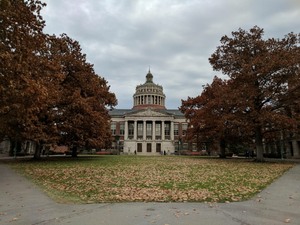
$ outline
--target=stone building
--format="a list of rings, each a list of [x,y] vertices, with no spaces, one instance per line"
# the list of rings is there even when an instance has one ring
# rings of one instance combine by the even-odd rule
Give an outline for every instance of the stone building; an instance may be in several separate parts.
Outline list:
[[[170,154],[187,149],[187,144],[183,142],[187,129],[188,124],[183,114],[177,109],[166,109],[165,104],[166,97],[163,91],[163,87],[153,82],[153,76],[149,69],[149,71],[146,76],[146,83],[137,86],[133,98],[133,105],[132,109],[114,109],[110,111],[111,121],[111,130],[114,137],[113,148],[126,154],[158,155],[159,154]]]

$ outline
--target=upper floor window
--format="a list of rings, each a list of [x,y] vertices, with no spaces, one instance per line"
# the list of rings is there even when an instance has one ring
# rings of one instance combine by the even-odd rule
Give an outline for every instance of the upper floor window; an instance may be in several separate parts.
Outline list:
[[[161,134],[161,124],[160,123],[156,123],[155,126],[155,134],[156,136],[160,136]]]
[[[129,136],[133,136],[134,134],[134,123],[130,122],[128,122],[128,134]]]
[[[143,136],[143,123],[138,123],[137,126],[137,131],[138,129],[137,134],[139,136]]]
[[[174,135],[179,135],[179,125],[180,124],[176,123],[174,125]]]
[[[116,123],[111,123],[111,131],[112,135],[116,135]]]
[[[168,136],[170,135],[170,123],[167,123],[166,121],[165,126],[165,135]]]
[[[146,128],[146,136],[152,136],[152,123],[148,123],[147,121]]]
[[[125,128],[124,123],[121,123],[120,126],[120,135],[124,135],[125,133]]]
[[[182,123],[182,135],[186,135],[187,131],[188,124],[184,123],[183,125]]]

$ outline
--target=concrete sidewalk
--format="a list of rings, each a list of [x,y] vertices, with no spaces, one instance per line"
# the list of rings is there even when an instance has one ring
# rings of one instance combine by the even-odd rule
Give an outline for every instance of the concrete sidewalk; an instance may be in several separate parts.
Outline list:
[[[249,201],[234,203],[211,204],[197,203],[141,203],[85,204],[77,205],[56,203],[48,197],[35,185],[25,178],[16,173],[6,165],[0,163],[0,225],[54,225],[58,224],[83,225],[177,225],[244,225],[266,225],[295,224],[300,225],[300,166],[299,164],[287,172],[258,195]]]

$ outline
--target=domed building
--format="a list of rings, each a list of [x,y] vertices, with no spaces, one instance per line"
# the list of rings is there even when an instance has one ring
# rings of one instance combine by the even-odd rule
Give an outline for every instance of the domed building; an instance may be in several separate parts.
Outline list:
[[[187,130],[187,122],[183,114],[177,109],[166,109],[165,104],[166,97],[163,91],[163,87],[153,82],[153,76],[149,68],[145,83],[140,85],[136,86],[136,90],[133,96],[133,105],[132,109],[114,109],[110,111],[111,121],[111,130],[114,137],[113,148],[125,154],[155,155],[162,154],[173,154],[179,150],[187,149],[187,144],[182,143]]]

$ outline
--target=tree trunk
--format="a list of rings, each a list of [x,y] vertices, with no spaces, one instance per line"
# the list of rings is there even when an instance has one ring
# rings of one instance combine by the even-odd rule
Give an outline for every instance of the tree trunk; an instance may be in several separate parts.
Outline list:
[[[11,139],[10,140],[10,145],[9,156],[15,156],[16,150],[16,141],[15,141]]]
[[[72,150],[72,157],[77,157],[77,146],[73,146],[71,150]]]
[[[256,160],[261,162],[264,161],[263,152],[263,140],[261,127],[260,126],[256,128],[255,136],[256,152]]]
[[[220,142],[220,158],[226,158],[226,152],[225,154],[226,148],[226,143],[224,139],[221,139]]]
[[[9,156],[13,156],[16,157],[18,153],[22,152],[21,151],[21,147],[22,143],[21,142],[16,140],[10,139],[10,145]]]
[[[199,134],[197,132],[196,140],[197,142],[196,143],[197,147],[196,145],[197,151],[198,151],[202,150],[200,148],[199,138]]]
[[[42,144],[37,144],[35,150],[34,155],[34,159],[40,159],[41,157],[41,150],[43,146]]]

